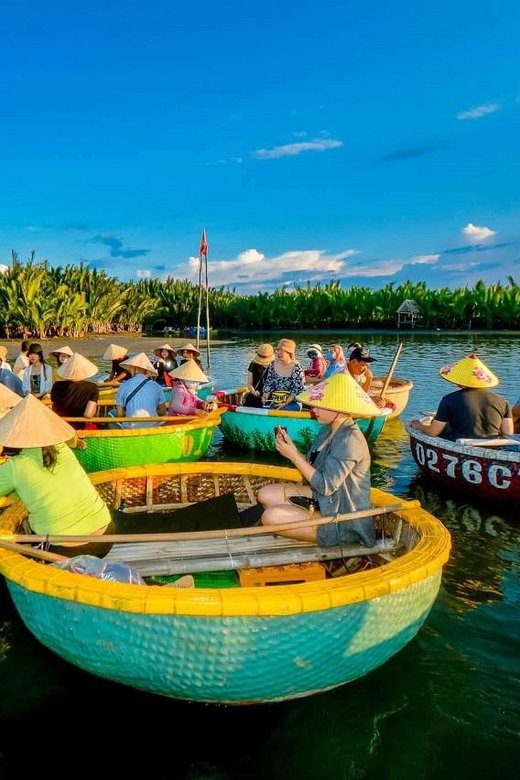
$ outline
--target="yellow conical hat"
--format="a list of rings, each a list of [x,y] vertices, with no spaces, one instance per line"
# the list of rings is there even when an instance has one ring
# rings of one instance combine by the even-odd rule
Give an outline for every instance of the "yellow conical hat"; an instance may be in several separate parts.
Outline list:
[[[63,379],[77,381],[88,379],[96,374],[98,370],[96,365],[79,353],[73,353],[72,357],[57,370],[57,374]]]
[[[19,395],[2,383],[0,383],[0,409],[12,408],[14,406],[22,400],[20,395]]]
[[[151,362],[146,353],[142,352],[133,356],[127,360],[122,361],[120,365],[123,369],[131,366],[143,369],[148,373],[153,376],[157,376],[158,372],[153,366]]]
[[[297,400],[306,405],[350,415],[354,417],[374,417],[382,415],[382,411],[363,390],[348,372],[336,373],[297,396]]]
[[[443,367],[439,370],[439,375],[444,379],[454,384],[465,387],[482,389],[495,387],[499,384],[499,380],[478,357],[475,353],[460,360],[456,363],[447,365]]]
[[[209,381],[207,376],[202,371],[194,360],[187,360],[186,362],[169,372],[170,376],[176,379],[204,383]]]
[[[105,351],[103,355],[103,359],[108,360],[119,360],[127,356],[128,352],[126,348],[114,344],[110,344]]]
[[[6,447],[22,448],[41,447],[52,445],[67,441],[75,437],[76,431],[59,416],[32,395],[28,395],[23,399],[0,420],[0,444]]]

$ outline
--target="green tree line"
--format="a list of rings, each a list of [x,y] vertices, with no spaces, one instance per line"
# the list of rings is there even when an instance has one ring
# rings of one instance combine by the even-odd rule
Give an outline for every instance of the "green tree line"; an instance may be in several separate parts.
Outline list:
[[[510,276],[507,283],[486,284],[479,280],[473,287],[429,289],[424,282],[389,283],[378,289],[359,286],[343,287],[339,280],[250,295],[238,295],[234,289],[224,287],[208,289],[211,327],[226,330],[257,330],[331,328],[396,328],[396,310],[407,299],[415,300],[422,312],[416,327],[428,329],[443,328],[520,329],[520,288]],[[170,327],[182,328],[196,324],[199,302],[199,287],[191,282],[172,278],[123,282],[85,264],[52,267],[47,261],[36,262],[33,254],[23,263],[14,252],[8,269],[0,275],[0,332],[6,338],[76,337],[122,331],[133,332]],[[205,299],[203,295],[202,324],[205,319]]]

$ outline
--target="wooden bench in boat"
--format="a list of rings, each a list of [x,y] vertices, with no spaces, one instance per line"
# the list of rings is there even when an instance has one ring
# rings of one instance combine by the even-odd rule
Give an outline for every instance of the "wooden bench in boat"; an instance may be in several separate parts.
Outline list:
[[[181,574],[227,570],[233,570],[316,561],[323,561],[373,555],[388,556],[400,550],[402,522],[399,518],[392,536],[379,540],[373,548],[357,544],[322,548],[314,544],[268,533],[254,536],[246,535],[230,538],[181,540],[177,541],[115,544],[105,558],[108,561],[125,563],[137,569],[142,576]]]

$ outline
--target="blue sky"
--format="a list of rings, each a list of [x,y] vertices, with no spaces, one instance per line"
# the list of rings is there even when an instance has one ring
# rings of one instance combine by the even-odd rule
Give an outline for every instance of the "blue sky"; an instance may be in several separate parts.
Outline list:
[[[431,287],[472,285],[477,279],[505,282],[520,270],[520,4],[517,0],[412,2],[408,0],[352,0],[177,2],[164,0],[75,3],[4,0],[0,14],[0,263],[9,265],[11,250],[59,265],[83,261],[122,279],[171,276],[196,280],[198,248],[202,227],[207,231],[210,285],[229,285],[240,293],[332,279],[375,287],[394,282],[425,280]]]

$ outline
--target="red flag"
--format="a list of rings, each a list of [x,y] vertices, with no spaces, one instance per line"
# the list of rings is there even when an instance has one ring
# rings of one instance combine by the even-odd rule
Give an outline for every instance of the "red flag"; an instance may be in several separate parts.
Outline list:
[[[202,230],[199,252],[199,255],[203,256],[207,256],[208,250],[208,245],[207,243],[205,229]]]

